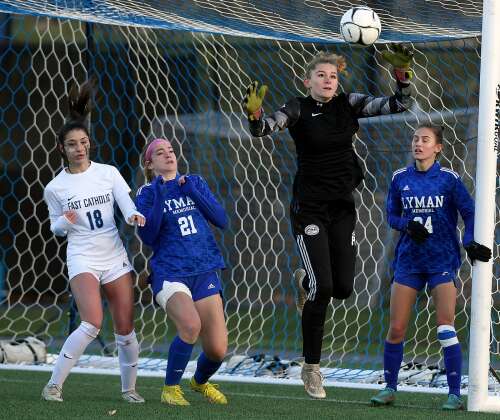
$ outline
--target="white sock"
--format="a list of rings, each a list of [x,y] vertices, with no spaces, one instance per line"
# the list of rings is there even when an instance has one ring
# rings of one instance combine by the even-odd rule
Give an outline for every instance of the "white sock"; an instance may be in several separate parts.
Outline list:
[[[97,336],[100,330],[88,322],[82,321],[78,328],[73,331],[66,340],[63,346],[55,364],[50,381],[52,383],[62,387],[63,384],[72,368],[76,363],[87,347]]]
[[[122,386],[122,392],[133,390],[135,390],[137,371],[139,352],[139,345],[134,329],[129,335],[121,335],[115,334],[116,344],[117,344]]]

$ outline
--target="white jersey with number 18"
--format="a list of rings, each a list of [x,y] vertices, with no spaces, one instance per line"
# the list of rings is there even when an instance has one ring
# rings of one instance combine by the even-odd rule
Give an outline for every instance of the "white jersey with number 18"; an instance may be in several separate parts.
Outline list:
[[[118,233],[114,218],[114,205],[115,199],[126,220],[134,214],[138,214],[135,205],[129,196],[130,188],[117,169],[113,166],[93,162],[85,172],[72,174],[63,169],[46,187],[44,191],[44,199],[48,205],[51,229],[57,236],[68,236],[67,261],[69,267],[72,261],[85,262],[92,268],[102,270],[110,269],[115,264],[116,258],[121,258],[126,252]],[[77,213],[77,219],[74,224],[70,223],[62,213],[71,210]]]

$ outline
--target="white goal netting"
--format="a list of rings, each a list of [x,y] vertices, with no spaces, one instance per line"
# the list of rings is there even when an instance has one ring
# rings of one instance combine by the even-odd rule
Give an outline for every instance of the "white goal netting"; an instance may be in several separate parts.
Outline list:
[[[67,288],[64,242],[50,234],[46,207],[42,199],[43,188],[62,167],[54,136],[65,116],[65,95],[73,81],[83,82],[89,75],[97,78],[100,99],[92,116],[95,160],[116,165],[134,191],[142,184],[139,154],[145,142],[156,135],[170,138],[179,156],[180,172],[202,173],[227,210],[231,226],[218,238],[229,268],[222,273],[229,339],[230,362],[222,372],[258,376],[295,376],[294,365],[301,352],[300,322],[294,307],[295,289],[290,276],[299,263],[287,216],[295,165],[294,145],[287,133],[261,139],[251,138],[240,102],[250,81],[259,79],[270,87],[264,108],[274,110],[292,96],[304,94],[302,80],[306,63],[318,50],[327,50],[347,56],[349,76],[341,79],[342,90],[391,95],[395,84],[379,53],[392,41],[410,42],[415,50],[414,106],[406,114],[362,119],[355,146],[367,176],[357,193],[359,255],[354,296],[343,302],[333,300],[326,325],[323,352],[326,379],[376,383],[381,377],[383,343],[388,324],[390,265],[397,236],[385,223],[385,198],[393,171],[411,162],[410,145],[412,129],[421,122],[430,120],[445,127],[445,149],[440,163],[460,173],[470,192],[474,193],[480,54],[480,2],[418,1],[407,10],[403,2],[390,2],[382,9],[365,1],[379,13],[384,31],[379,45],[362,50],[339,42],[338,19],[353,3],[348,1],[312,0],[272,9],[268,2],[211,1],[167,2],[96,1],[68,2],[5,1],[0,7],[1,169],[0,339],[36,336],[46,342],[50,353],[56,353],[78,317]],[[137,273],[135,327],[141,342],[141,369],[161,370],[173,332],[163,313],[154,308],[146,281],[148,250],[129,227],[119,221],[119,228]],[[418,298],[405,346],[405,367],[400,378],[408,383],[427,386],[443,385],[441,352],[436,333],[433,304],[426,293]],[[465,260],[460,271],[456,326],[467,358],[470,303],[471,265]],[[500,368],[500,269],[494,264],[491,354],[494,368]],[[81,362],[81,366],[115,354],[113,331],[108,317],[98,339]],[[498,262],[500,231],[497,225],[493,255]],[[425,7],[441,12],[441,16],[423,12]],[[497,193],[497,221],[500,206]]]

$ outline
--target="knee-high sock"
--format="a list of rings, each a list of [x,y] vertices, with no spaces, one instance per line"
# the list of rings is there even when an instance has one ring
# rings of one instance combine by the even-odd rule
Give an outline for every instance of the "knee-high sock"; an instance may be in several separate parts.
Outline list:
[[[121,376],[122,392],[130,391],[135,389],[137,373],[137,368],[139,353],[139,346],[136,335],[134,330],[127,335],[121,335],[115,334],[116,343],[118,350],[118,354]]]
[[[170,345],[168,357],[165,381],[165,385],[178,385],[186,367],[190,359],[193,347],[193,344],[185,343],[180,337],[176,336]]]
[[[222,361],[213,361],[207,358],[207,357],[203,351],[199,357],[197,363],[197,367],[194,376],[195,381],[199,384],[203,384],[207,382],[210,377],[218,370],[222,363]]]
[[[398,375],[403,357],[404,342],[394,344],[387,341],[385,341],[384,348],[384,375],[387,387],[397,391]]]
[[[461,347],[457,337],[454,327],[449,325],[442,325],[437,328],[438,339],[443,348],[444,361],[449,389],[449,394],[453,394],[460,396],[461,373],[462,361]]]
[[[328,301],[327,303],[308,301],[305,303],[302,315],[303,350],[303,354],[305,358],[305,363],[312,364],[319,364],[321,357],[321,351],[323,339],[325,318],[328,306]]]
[[[87,347],[97,336],[100,330],[88,322],[82,321],[78,328],[77,328],[69,335],[64,344],[58,357],[53,370],[50,382],[61,387],[66,379],[71,369],[77,362]]]

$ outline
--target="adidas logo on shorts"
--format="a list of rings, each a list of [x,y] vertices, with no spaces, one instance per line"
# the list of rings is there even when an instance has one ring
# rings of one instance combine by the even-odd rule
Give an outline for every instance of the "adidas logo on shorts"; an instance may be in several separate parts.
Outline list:
[[[215,288],[215,285],[212,283],[210,283],[208,287],[208,290]]]

